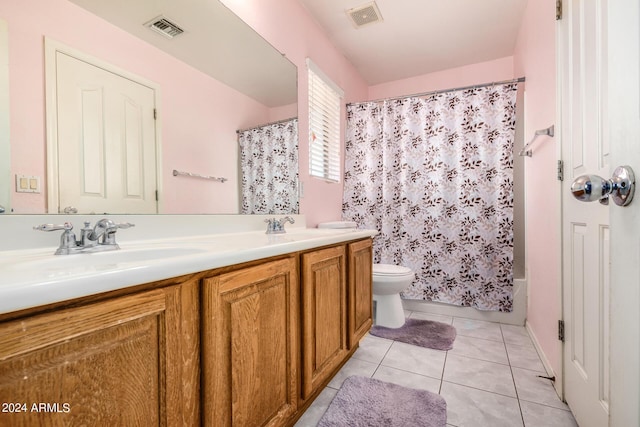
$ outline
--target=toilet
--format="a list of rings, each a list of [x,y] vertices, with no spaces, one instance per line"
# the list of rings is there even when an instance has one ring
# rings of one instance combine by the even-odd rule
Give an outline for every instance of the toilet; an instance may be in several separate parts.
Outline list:
[[[391,328],[399,328],[404,325],[405,321],[404,311],[399,293],[410,286],[416,274],[409,268],[401,266],[389,264],[373,264],[373,298],[375,309],[375,325]],[[355,222],[339,221],[323,223],[318,224],[317,228],[341,229],[356,228]]]
[[[414,272],[409,268],[401,266],[389,264],[373,264],[373,300],[375,303],[375,325],[391,328],[399,328],[405,324],[405,316],[400,296],[400,292],[404,290],[410,286],[415,276]]]

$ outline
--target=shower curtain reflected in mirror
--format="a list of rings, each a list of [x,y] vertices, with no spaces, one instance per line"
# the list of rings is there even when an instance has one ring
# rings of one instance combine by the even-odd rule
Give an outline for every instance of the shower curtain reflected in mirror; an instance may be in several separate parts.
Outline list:
[[[298,119],[292,119],[238,132],[238,139],[240,146],[240,159],[242,176],[241,183],[242,196],[241,207],[241,214],[287,214],[298,213]]]
[[[516,84],[512,83],[435,94],[425,98],[416,97],[348,105],[343,210],[343,219],[357,222],[360,227],[377,229],[381,232],[374,240],[374,261],[408,266],[416,272],[416,281],[402,294],[404,298],[430,300],[487,310],[508,312],[512,310],[513,265],[513,144],[515,133]]]

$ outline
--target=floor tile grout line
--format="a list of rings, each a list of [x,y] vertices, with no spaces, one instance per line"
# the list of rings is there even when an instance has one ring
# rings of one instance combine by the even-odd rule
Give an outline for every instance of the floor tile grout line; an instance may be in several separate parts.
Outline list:
[[[455,357],[463,357],[475,360],[496,364],[504,366],[509,366],[509,362],[505,363],[501,362],[497,362],[494,360],[480,359],[482,358],[467,355],[463,354],[451,353]]]
[[[510,398],[515,400],[519,400],[518,398],[512,395],[509,395],[488,390],[468,385],[469,384],[463,384],[449,380],[445,381],[442,381],[451,384],[483,392],[488,393],[499,396],[504,397]]]
[[[517,386],[515,381],[515,377],[513,373],[513,367],[511,366],[511,362],[508,349],[507,348],[507,343],[505,342],[504,341],[505,351],[507,354],[507,359],[509,363],[509,368],[511,373],[511,377],[513,382],[514,388],[516,394],[516,398],[518,403],[518,408],[519,408],[523,426],[527,427],[526,426],[522,409],[522,405],[520,400]],[[503,337],[503,342],[504,340],[504,333],[502,327],[502,325],[500,325],[500,330]]]
[[[448,355],[449,351],[447,350],[445,353],[445,358],[443,363],[441,376],[440,379],[440,383],[439,387],[438,394],[441,395],[443,382],[444,382],[444,377]]]
[[[545,376],[549,375],[547,372],[534,369],[531,369],[513,365],[509,365],[513,368],[527,371],[532,372],[534,372],[538,374],[545,375]]]
[[[416,373],[418,372],[411,371],[393,366],[386,365],[381,362],[379,366],[380,367],[381,366],[385,368],[392,369],[405,373],[416,375],[430,379],[435,380],[442,380],[442,376],[439,378],[421,373]],[[444,364],[443,366],[443,371],[444,369]],[[445,355],[445,359],[446,361],[446,357]]]
[[[376,368],[373,373],[371,377],[372,379],[374,375],[375,375],[380,367],[383,366],[382,363],[389,352],[393,346],[393,344],[397,341],[393,340],[392,341],[392,342],[388,349],[387,349],[385,353],[378,363]]]
[[[502,343],[504,342],[503,340],[491,339],[474,336],[471,335],[457,334],[457,336],[461,336],[462,337],[476,339],[485,341]]]
[[[524,399],[519,399],[520,401],[537,405],[543,406],[547,408],[555,409],[564,411],[572,413],[570,408],[561,408],[547,404],[538,402],[522,398]],[[558,400],[561,402],[563,401]]]

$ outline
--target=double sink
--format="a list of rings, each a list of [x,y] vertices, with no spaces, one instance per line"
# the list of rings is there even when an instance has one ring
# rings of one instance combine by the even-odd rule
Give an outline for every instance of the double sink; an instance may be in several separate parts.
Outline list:
[[[293,228],[285,234],[266,234],[262,231],[223,233],[190,237],[120,242],[120,250],[66,255],[54,255],[55,248],[35,249],[0,252],[0,313],[8,312],[152,282],[269,257],[372,236],[376,234],[375,230],[346,230]]]

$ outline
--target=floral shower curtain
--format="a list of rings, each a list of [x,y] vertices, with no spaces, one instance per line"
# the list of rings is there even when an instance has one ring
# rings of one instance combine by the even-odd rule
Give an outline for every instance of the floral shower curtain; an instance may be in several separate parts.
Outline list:
[[[515,132],[515,112],[516,84],[505,84],[436,94],[426,98],[409,98],[348,105],[343,210],[343,219],[357,222],[362,227],[378,229],[380,233],[374,240],[374,262],[391,263],[407,266],[416,272],[416,281],[402,294],[404,298],[430,300],[494,311],[511,311],[513,278],[513,143]]]
[[[242,197],[241,214],[289,214],[298,212],[298,120],[295,118],[284,122],[281,122],[239,132],[240,158],[242,177],[241,183],[242,189]]]

